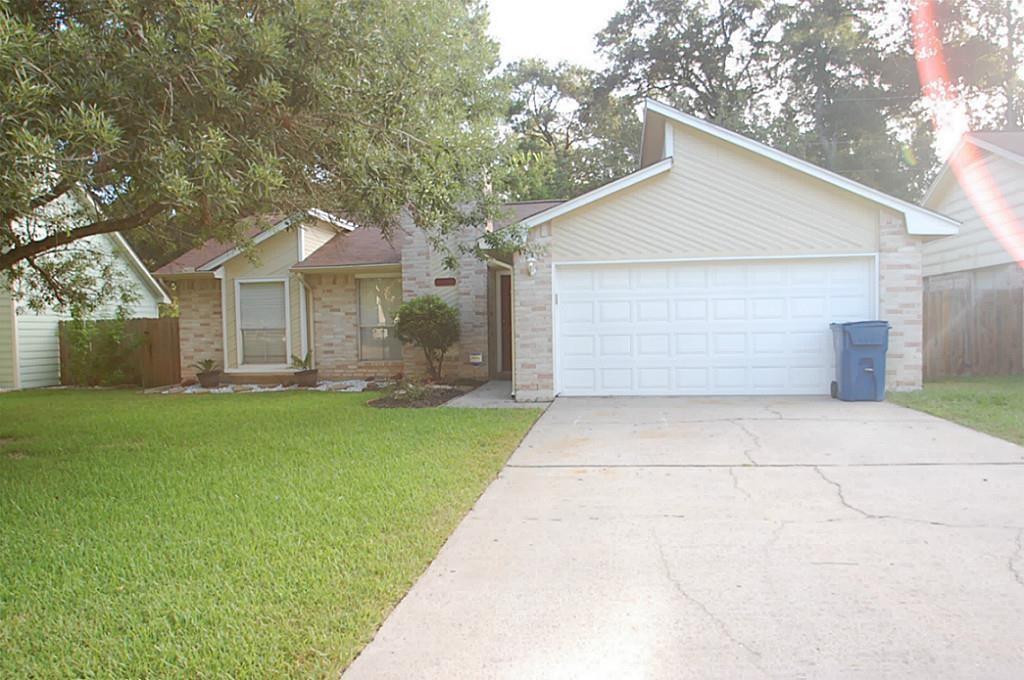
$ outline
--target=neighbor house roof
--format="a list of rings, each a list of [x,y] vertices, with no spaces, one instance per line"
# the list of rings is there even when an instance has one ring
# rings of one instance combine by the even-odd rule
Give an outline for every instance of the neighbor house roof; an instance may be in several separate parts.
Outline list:
[[[983,148],[995,147],[993,151],[997,153],[1001,150],[1014,156],[1017,161],[1024,162],[1024,131],[980,131],[967,133],[966,137]]]
[[[965,152],[965,146],[970,146],[1019,164],[1024,164],[1024,131],[978,131],[965,133],[948,157],[925,193],[922,203],[926,205],[934,203],[934,199],[940,191],[940,187],[945,186],[949,178],[953,177],[953,161]],[[958,163],[970,163],[970,159]]]
[[[645,101],[644,123],[644,135],[653,134],[655,130],[662,130],[664,134],[663,144],[658,146],[662,158],[628,175],[561,204],[533,215],[522,222],[528,227],[536,226],[667,171],[672,167],[674,148],[670,124],[657,125],[658,120],[670,121],[704,133],[795,170],[904,214],[908,233],[916,235],[950,235],[958,232],[957,221],[918,205],[895,197],[862,184],[707,121],[685,113],[655,100],[649,99]]]
[[[291,269],[302,270],[362,266],[400,264],[402,255],[377,227],[361,227],[349,232],[339,233]]]

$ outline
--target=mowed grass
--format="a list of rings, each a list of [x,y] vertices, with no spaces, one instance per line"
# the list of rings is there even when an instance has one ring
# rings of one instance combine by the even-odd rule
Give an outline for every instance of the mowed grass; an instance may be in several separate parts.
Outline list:
[[[49,391],[0,394],[0,677],[317,677],[336,674],[354,657],[421,572],[536,419],[535,410],[377,410],[364,405],[371,395],[297,393],[185,396],[149,396],[123,391]]]
[[[926,383],[922,391],[903,393],[891,393],[887,396],[892,402],[938,416],[1019,444],[1024,444],[1024,376],[1008,377],[964,378]]]

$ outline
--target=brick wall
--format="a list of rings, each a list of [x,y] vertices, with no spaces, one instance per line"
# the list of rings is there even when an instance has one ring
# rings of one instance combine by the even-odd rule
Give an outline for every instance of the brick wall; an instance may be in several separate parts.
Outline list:
[[[923,366],[923,309],[922,240],[907,234],[903,216],[884,209],[880,214],[879,244],[880,304],[880,318],[889,321],[892,327],[890,331],[886,378],[888,390],[899,391],[918,389],[922,386]]]
[[[407,300],[426,295],[437,295],[458,309],[460,322],[460,339],[447,354],[443,373],[446,379],[487,379],[489,370],[488,325],[488,272],[486,262],[472,254],[458,255],[458,269],[454,272],[443,267],[443,254],[431,250],[425,232],[407,223],[402,239],[403,300]],[[426,361],[420,348],[407,345],[402,352],[407,375],[422,377],[427,375]],[[475,241],[479,236],[479,230],[465,231],[452,240],[452,247],[455,252],[460,242]],[[436,287],[435,278],[454,277],[457,285],[451,287]],[[470,363],[470,353],[481,353],[483,361],[478,367]]]
[[[514,258],[513,294],[515,362],[514,371],[516,399],[520,401],[550,400],[553,396],[554,390],[553,374],[552,319],[551,237],[550,224],[544,224],[530,231],[530,241],[541,250],[536,254],[535,275],[529,276],[526,256],[517,254]]]
[[[390,378],[403,371],[402,361],[358,361],[358,312],[356,278],[350,274],[321,274],[307,276],[306,281],[311,292],[313,329],[313,350],[320,379]]]
[[[182,378],[193,378],[197,371],[191,366],[201,360],[212,358],[223,368],[223,331],[221,301],[221,281],[213,278],[180,280],[176,285],[179,310],[179,325],[181,372]]]

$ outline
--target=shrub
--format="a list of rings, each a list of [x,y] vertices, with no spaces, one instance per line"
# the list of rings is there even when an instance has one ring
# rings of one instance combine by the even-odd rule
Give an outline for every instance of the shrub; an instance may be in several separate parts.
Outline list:
[[[70,376],[64,376],[66,383],[91,386],[104,385],[138,384],[141,380],[138,367],[133,359],[134,352],[140,347],[142,339],[128,332],[124,319],[96,320],[75,318],[62,324],[68,346]]]
[[[424,353],[431,376],[435,380],[441,380],[442,370],[446,353],[459,338],[459,323],[457,310],[433,294],[416,298],[401,305],[398,312],[395,328],[396,335],[400,341],[420,347]]]

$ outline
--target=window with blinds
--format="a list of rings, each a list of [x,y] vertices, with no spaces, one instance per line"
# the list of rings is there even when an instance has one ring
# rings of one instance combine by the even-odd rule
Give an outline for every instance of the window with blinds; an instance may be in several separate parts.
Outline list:
[[[400,360],[402,356],[402,343],[394,336],[394,323],[402,298],[401,279],[396,277],[388,278],[368,278],[358,279],[360,339],[359,350],[359,360]]]
[[[238,305],[241,342],[242,365],[280,365],[287,364],[286,286],[282,280],[270,282],[240,282],[238,290]]]

